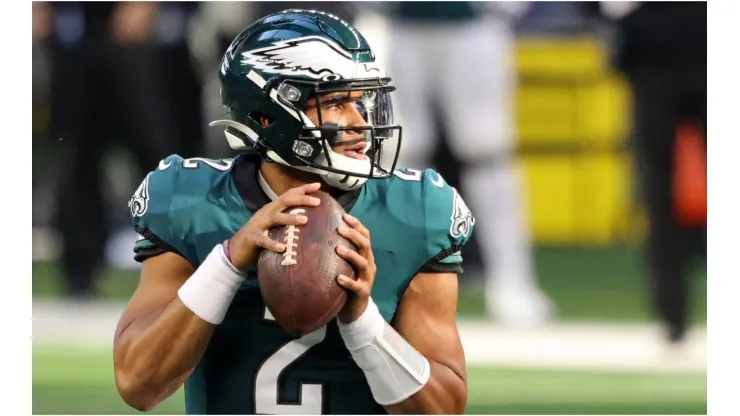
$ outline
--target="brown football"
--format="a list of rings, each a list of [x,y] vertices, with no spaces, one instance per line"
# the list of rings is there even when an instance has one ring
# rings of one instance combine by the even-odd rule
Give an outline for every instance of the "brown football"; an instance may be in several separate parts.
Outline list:
[[[357,250],[353,243],[341,236],[337,230],[340,225],[346,225],[342,217],[345,211],[335,199],[325,192],[319,191],[310,195],[320,198],[321,202],[318,207],[294,207],[285,212],[305,215],[308,219],[307,224],[300,226],[282,226],[273,228],[269,232],[270,237],[285,244],[287,249],[280,254],[265,250],[260,254],[257,270],[260,289],[265,305],[281,327],[291,333],[300,335],[312,332],[324,325],[334,318],[347,301],[347,291],[336,283],[337,275],[342,274],[354,279],[356,274],[351,264],[336,254],[336,247],[340,244],[352,250]]]

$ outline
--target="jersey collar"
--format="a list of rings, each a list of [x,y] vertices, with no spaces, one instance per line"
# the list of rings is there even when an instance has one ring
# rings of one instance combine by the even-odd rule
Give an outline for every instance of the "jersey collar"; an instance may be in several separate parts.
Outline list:
[[[256,154],[241,154],[235,158],[235,164],[232,170],[232,177],[236,188],[246,208],[252,213],[254,213],[272,200],[278,197],[262,178],[258,168],[262,162],[261,157]],[[362,189],[365,185],[361,188],[350,192],[343,192],[334,196],[347,213],[350,211],[358,199]]]
[[[272,201],[276,200],[279,196],[272,190],[266,182],[260,170],[258,168],[257,173],[257,177],[258,183],[264,194]]]

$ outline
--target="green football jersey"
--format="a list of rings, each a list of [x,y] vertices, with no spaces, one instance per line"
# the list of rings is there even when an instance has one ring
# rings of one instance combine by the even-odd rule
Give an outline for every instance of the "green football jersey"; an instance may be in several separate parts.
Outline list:
[[[386,413],[374,400],[365,377],[345,347],[335,321],[310,334],[299,337],[287,333],[275,323],[262,301],[255,270],[249,270],[222,323],[216,329],[204,356],[185,385],[186,410],[188,414],[358,414]],[[338,196],[337,200],[370,230],[377,269],[372,296],[386,321],[391,322],[406,287],[418,271],[459,271],[462,260],[460,250],[472,233],[475,220],[455,189],[451,187],[433,170],[418,171],[399,168],[391,178],[370,180],[357,191]],[[215,245],[232,236],[255,212],[270,201],[258,183],[259,156],[242,154],[234,159],[209,160],[201,158],[183,159],[175,154],[164,159],[157,169],[148,174],[129,202],[132,219],[141,239],[135,243],[135,257],[140,261],[166,251],[177,252],[197,268]]]

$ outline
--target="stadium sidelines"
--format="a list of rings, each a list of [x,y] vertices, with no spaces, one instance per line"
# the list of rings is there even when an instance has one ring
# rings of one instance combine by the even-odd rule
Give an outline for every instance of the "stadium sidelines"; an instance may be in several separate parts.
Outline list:
[[[543,328],[528,330],[514,330],[502,328],[489,322],[473,320],[460,320],[459,326],[468,364],[518,368],[685,373],[707,373],[707,342],[706,327],[699,327],[692,330],[685,345],[679,348],[666,345],[662,340],[659,326],[652,324],[579,323],[559,323]],[[33,299],[33,346],[93,347],[110,348],[116,323],[123,308],[123,304],[95,302],[83,304]]]

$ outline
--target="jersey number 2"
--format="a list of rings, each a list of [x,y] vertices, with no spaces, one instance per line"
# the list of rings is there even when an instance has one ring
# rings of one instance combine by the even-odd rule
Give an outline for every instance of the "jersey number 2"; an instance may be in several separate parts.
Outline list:
[[[281,404],[279,398],[279,379],[283,371],[311,348],[324,340],[326,336],[326,325],[313,332],[307,334],[284,345],[265,360],[258,370],[255,381],[255,410],[257,414],[322,414],[323,388],[321,384],[300,383],[300,391],[298,395],[300,401],[296,404]],[[265,307],[264,319],[269,320],[275,319]]]
[[[200,167],[200,163],[207,165],[212,168],[219,171],[228,171],[231,167],[233,163],[233,159],[225,159],[215,160],[197,157],[192,158],[184,159],[182,164],[183,168],[188,169],[196,169]]]

